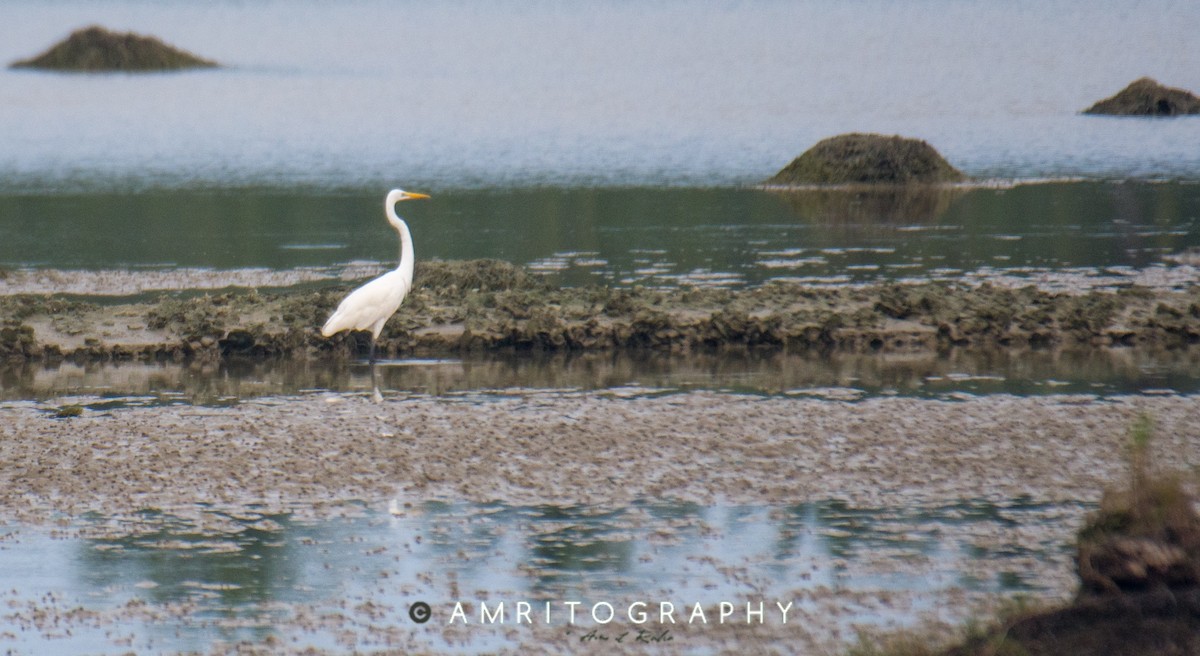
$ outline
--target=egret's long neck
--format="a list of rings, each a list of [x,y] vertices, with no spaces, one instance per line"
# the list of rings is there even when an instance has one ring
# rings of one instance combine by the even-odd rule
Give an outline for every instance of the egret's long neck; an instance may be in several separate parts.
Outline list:
[[[414,263],[414,252],[412,236],[406,223],[396,213],[393,204],[389,204],[386,209],[389,222],[398,232],[400,237],[400,251],[399,264],[397,268],[408,280],[412,279]]]

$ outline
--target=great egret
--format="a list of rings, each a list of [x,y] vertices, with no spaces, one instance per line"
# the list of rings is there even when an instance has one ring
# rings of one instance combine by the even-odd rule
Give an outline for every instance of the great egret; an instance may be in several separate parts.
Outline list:
[[[405,222],[396,214],[395,205],[401,201],[416,199],[429,199],[427,195],[395,189],[386,194],[385,211],[388,221],[399,234],[401,247],[399,264],[396,269],[380,276],[353,291],[343,300],[321,329],[322,335],[328,337],[344,330],[371,330],[371,336],[369,361],[373,364],[375,360],[376,342],[387,320],[395,313],[410,290],[413,278],[414,257],[412,236]]]

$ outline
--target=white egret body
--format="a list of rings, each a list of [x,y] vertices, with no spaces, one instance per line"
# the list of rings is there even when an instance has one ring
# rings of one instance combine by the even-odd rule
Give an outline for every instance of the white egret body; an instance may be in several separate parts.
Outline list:
[[[380,276],[353,291],[343,300],[321,329],[322,335],[328,337],[344,330],[371,330],[370,362],[374,363],[376,342],[386,322],[397,310],[412,287],[414,261],[413,240],[407,225],[395,212],[395,204],[401,201],[415,199],[426,199],[430,196],[396,189],[388,193],[385,202],[385,211],[388,221],[399,234],[401,247],[399,264],[396,269]]]

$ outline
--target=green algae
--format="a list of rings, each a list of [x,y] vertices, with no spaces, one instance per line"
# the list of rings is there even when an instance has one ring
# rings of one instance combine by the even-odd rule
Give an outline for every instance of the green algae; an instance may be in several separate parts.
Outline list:
[[[1081,294],[1055,293],[1035,288],[941,283],[887,284],[857,288],[819,287],[776,281],[740,290],[701,288],[664,289],[603,287],[557,287],[515,265],[489,260],[421,263],[411,294],[386,325],[377,344],[382,355],[449,353],[488,350],[582,351],[632,348],[671,351],[731,347],[838,350],[851,352],[929,350],[960,346],[976,347],[1182,345],[1200,342],[1200,293],[1131,289]],[[0,297],[8,321],[3,353],[32,359],[44,352],[92,358],[265,356],[330,353],[359,358],[369,341],[365,332],[322,337],[318,329],[354,284],[323,287],[301,286],[270,291],[238,290],[201,294],[173,293],[146,300],[97,304],[49,296]]]

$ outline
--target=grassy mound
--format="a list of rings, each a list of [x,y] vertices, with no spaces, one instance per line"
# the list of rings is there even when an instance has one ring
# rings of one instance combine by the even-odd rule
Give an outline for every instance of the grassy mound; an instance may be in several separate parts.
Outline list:
[[[29,68],[62,71],[89,72],[127,72],[176,70],[190,68],[209,68],[218,66],[215,62],[201,58],[168,45],[156,38],[130,33],[111,32],[97,25],[74,31],[67,39],[34,58],[13,62],[11,68]]]
[[[891,183],[895,184],[959,182],[966,179],[965,175],[953,167],[931,146],[924,141],[896,136],[854,133],[823,139],[763,184],[785,186],[806,185]]]
[[[1133,82],[1114,96],[1098,102],[1083,112],[1089,114],[1132,116],[1173,116],[1193,114],[1200,114],[1200,98],[1185,90],[1167,87],[1148,77],[1143,77]]]
[[[1145,414],[1136,420],[1131,431],[1129,486],[1105,490],[1100,506],[1078,535],[1076,558],[1081,587],[1074,605],[1024,617],[1006,627],[1003,639],[1028,654],[1105,655],[1116,654],[1159,655],[1200,653],[1200,516],[1197,512],[1195,499],[1180,474],[1155,467],[1151,455],[1152,422]],[[973,649],[962,653],[982,653]]]
[[[1128,489],[1110,489],[1105,491],[1099,510],[1079,534],[1077,560],[1081,582],[1080,598],[1097,597],[1157,590],[1200,589],[1200,516],[1195,509],[1195,501],[1177,473],[1158,471],[1152,464],[1150,452],[1151,425],[1149,418],[1142,416],[1132,430],[1131,475]]]
[[[853,656],[995,656],[1001,654],[1031,656],[1169,656],[1200,653],[1200,519],[1194,497],[1180,475],[1154,468],[1151,458],[1152,423],[1143,415],[1133,425],[1130,451],[1131,473],[1128,487],[1105,490],[1099,510],[1091,516],[1077,539],[1077,561],[1081,587],[1074,603],[1054,609],[1019,609],[1015,612],[1003,612],[987,629],[975,624],[958,644],[948,647],[927,636],[905,632],[873,639],[860,636],[860,644],[849,652]]]

